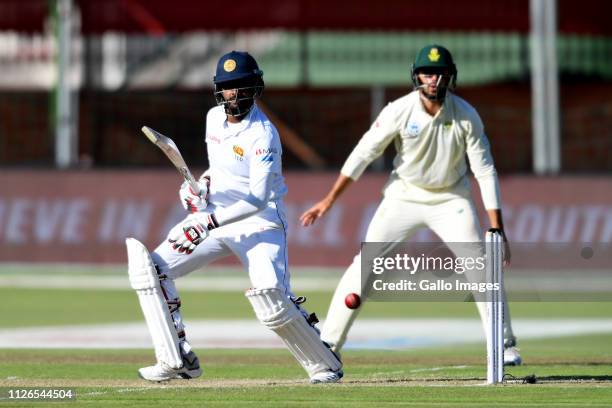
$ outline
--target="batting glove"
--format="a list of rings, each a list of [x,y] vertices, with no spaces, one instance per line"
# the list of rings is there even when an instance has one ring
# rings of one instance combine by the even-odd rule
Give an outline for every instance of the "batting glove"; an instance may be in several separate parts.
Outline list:
[[[191,216],[183,223],[178,225],[170,232],[168,240],[173,249],[178,251],[180,253],[191,254],[201,242],[202,242],[209,236],[209,231],[219,226],[214,215],[215,214],[207,214],[205,220],[206,218],[207,225],[201,222],[198,216]]]
[[[186,181],[182,183],[179,193],[181,203],[185,209],[192,213],[203,211],[206,209],[208,202],[208,197],[210,178],[208,177],[201,177],[198,182],[199,190],[200,191],[194,192],[190,186]]]

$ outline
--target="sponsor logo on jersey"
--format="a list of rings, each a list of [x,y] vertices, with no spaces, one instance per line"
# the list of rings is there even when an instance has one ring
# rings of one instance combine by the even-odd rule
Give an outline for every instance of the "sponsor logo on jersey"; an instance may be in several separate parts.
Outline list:
[[[415,121],[410,121],[407,125],[405,129],[406,134],[411,137],[417,137],[421,130],[421,127],[419,123]]]
[[[206,140],[207,142],[211,142],[219,144],[221,143],[221,139],[220,138],[213,135],[207,134]]]
[[[453,122],[451,121],[447,121],[445,122],[444,122],[443,126],[445,130],[447,130],[451,128],[453,124]]]
[[[261,159],[262,162],[273,162],[274,160],[273,155],[278,154],[278,149],[274,148],[275,147],[271,147],[269,148],[259,148],[255,150],[256,157],[257,156],[262,156]]]
[[[260,148],[256,149],[255,153],[257,157],[258,156],[263,155],[278,154],[278,150],[276,148],[272,147],[268,148]]]
[[[432,48],[429,53],[428,55],[428,59],[433,62],[437,62],[440,58],[441,56],[437,48]]]
[[[229,59],[225,61],[223,67],[226,72],[231,72],[235,70],[236,66],[236,61],[232,59]]]

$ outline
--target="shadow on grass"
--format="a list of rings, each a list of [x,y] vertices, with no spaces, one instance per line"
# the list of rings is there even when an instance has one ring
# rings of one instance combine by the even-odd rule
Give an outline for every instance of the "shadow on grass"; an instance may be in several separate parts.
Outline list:
[[[429,383],[434,384],[438,383],[439,384],[445,383],[452,384],[458,384],[479,383],[484,381],[484,378],[473,377],[451,378],[438,377],[436,378],[397,378],[363,379],[343,380],[343,384],[365,385],[366,384],[387,385],[410,384],[425,384]]]

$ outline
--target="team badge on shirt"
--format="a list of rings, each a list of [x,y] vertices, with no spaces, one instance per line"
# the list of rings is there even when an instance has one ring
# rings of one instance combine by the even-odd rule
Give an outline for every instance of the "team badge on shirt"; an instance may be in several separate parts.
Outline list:
[[[237,145],[233,145],[233,150],[236,156],[235,156],[237,160],[242,161],[244,157],[244,149]]]
[[[415,121],[410,121],[407,125],[405,129],[406,134],[411,137],[417,137],[421,130],[421,127],[419,123]]]

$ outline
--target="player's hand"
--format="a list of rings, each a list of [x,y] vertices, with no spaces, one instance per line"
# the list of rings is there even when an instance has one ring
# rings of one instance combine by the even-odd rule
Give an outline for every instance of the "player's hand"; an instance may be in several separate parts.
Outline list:
[[[199,190],[200,191],[194,192],[190,186],[186,181],[182,183],[179,193],[181,203],[185,209],[192,213],[203,211],[205,210],[208,204],[208,197],[210,178],[202,176],[198,182]]]
[[[174,249],[181,253],[191,254],[199,244],[205,240],[208,237],[209,233],[207,226],[200,222],[197,217],[191,216],[185,222],[176,226],[169,234],[168,241],[173,248]]]
[[[309,209],[303,213],[300,217],[300,221],[301,225],[305,227],[314,224],[315,221],[329,211],[333,204],[333,201],[327,198],[325,198],[315,204]]]
[[[502,229],[502,238],[504,243],[503,254],[503,264],[504,266],[508,266],[510,265],[511,257],[511,252],[509,243],[506,235],[504,231]]]
[[[503,258],[503,262],[504,266],[509,266],[511,261],[511,252],[509,243],[504,233],[504,245]]]

